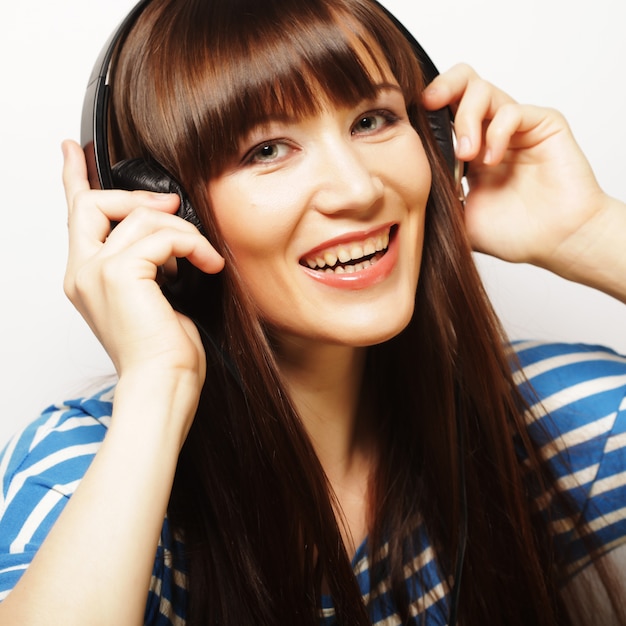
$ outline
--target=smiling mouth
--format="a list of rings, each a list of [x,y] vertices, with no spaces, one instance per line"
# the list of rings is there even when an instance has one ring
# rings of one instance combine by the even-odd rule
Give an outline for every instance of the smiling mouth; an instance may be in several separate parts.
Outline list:
[[[363,270],[377,263],[387,252],[390,239],[395,231],[395,225],[384,232],[368,237],[362,241],[356,241],[345,244],[339,244],[317,252],[313,255],[304,258],[299,262],[312,270],[327,273],[339,274],[352,273]]]

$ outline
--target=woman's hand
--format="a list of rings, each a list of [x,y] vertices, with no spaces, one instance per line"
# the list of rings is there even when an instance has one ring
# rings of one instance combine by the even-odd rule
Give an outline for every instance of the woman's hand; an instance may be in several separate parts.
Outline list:
[[[67,295],[85,319],[110,356],[120,376],[134,372],[186,372],[194,375],[199,389],[204,381],[205,359],[201,342],[195,327],[189,319],[174,311],[163,295],[156,281],[158,269],[173,257],[185,257],[205,273],[217,273],[223,268],[223,259],[194,226],[174,215],[179,203],[177,195],[138,191],[90,190],[83,151],[76,143],[68,141],[63,144],[64,158],[63,178],[68,206],[69,254],[64,286]],[[111,233],[111,221],[120,222]]]
[[[469,163],[467,179],[470,186],[464,213],[468,235],[475,249],[512,262],[527,262],[546,268],[568,278],[594,286],[626,300],[624,238],[626,230],[626,206],[608,197],[599,187],[589,164],[575,141],[563,116],[552,109],[517,104],[511,97],[482,79],[467,65],[458,65],[436,78],[423,93],[426,108],[435,109],[449,105],[455,113],[458,158]]]
[[[83,151],[75,142],[65,142],[63,176],[69,211],[69,255],[65,284],[66,292],[108,351],[120,376],[115,392],[112,418],[107,434],[71,498],[14,589],[0,605],[1,624],[61,624],[68,626],[88,624],[143,624],[147,592],[181,447],[193,419],[205,373],[205,356],[193,322],[173,310],[156,284],[157,269],[173,257],[186,257],[204,272],[219,272],[224,261],[195,227],[174,215],[179,197],[145,192],[93,191],[89,188]],[[111,233],[111,221],[120,222]]]

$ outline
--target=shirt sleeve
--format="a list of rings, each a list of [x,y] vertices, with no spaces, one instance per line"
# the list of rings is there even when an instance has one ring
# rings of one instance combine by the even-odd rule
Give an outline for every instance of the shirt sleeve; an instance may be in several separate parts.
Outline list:
[[[531,407],[532,418],[528,427],[531,438],[541,450],[556,481],[570,496],[586,527],[586,534],[580,534],[575,529],[576,520],[551,506],[549,494],[540,494],[535,501],[555,532],[557,550],[565,563],[567,574],[574,574],[590,562],[588,545],[594,545],[601,554],[626,543],[626,358],[604,347],[575,344],[545,344],[524,342],[514,345],[527,380],[518,374],[518,382]]]
[[[36,420],[10,441],[0,455],[0,601],[7,597],[31,562],[39,548],[82,479],[104,439],[111,418],[114,389],[109,389],[90,397],[69,401],[59,406],[51,406]],[[185,573],[175,568],[182,566],[182,543],[174,538],[166,518],[156,552],[150,587],[147,593],[145,624],[151,626],[180,626],[184,625],[187,598]]]
[[[0,601],[6,597],[24,572],[79,483],[100,446],[110,420],[111,404],[104,393],[94,398],[73,400],[59,406],[52,406],[45,410],[39,418],[10,440],[0,455]]]

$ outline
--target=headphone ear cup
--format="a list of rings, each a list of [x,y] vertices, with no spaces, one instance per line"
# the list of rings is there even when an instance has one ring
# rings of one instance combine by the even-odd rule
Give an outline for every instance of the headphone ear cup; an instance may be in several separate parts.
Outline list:
[[[176,193],[181,200],[177,215],[196,226],[201,233],[206,236],[204,229],[189,199],[180,185],[158,164],[139,158],[117,162],[111,170],[114,188],[130,191],[141,190],[163,193]],[[160,280],[161,290],[174,308],[195,320],[202,319],[206,316],[206,302],[202,299],[215,291],[215,277],[205,274],[184,258],[178,258],[176,278]]]
[[[432,131],[447,164],[454,177],[458,197],[461,202],[465,202],[465,194],[463,186],[463,178],[466,173],[466,164],[457,158],[455,151],[456,143],[456,138],[454,130],[454,124],[450,110],[447,107],[442,109],[434,111],[428,111],[427,114]]]
[[[195,225],[202,234],[206,234],[200,221],[189,199],[179,183],[174,180],[163,168],[156,163],[140,158],[135,158],[121,161],[115,164],[111,170],[113,184],[114,188],[131,191],[140,189],[163,193],[176,193],[180,199],[180,205],[176,215]]]
[[[456,156],[454,152],[453,129],[451,115],[447,108],[434,111],[429,111],[427,114],[432,131],[451,172],[455,172]]]

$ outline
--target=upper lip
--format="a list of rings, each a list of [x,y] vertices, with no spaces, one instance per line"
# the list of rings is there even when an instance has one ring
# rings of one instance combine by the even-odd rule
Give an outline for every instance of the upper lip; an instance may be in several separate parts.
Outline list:
[[[311,250],[301,257],[300,263],[313,269],[318,268],[332,267],[338,263],[345,263],[371,256],[387,248],[393,223],[382,225],[365,231],[347,233],[328,240]]]

